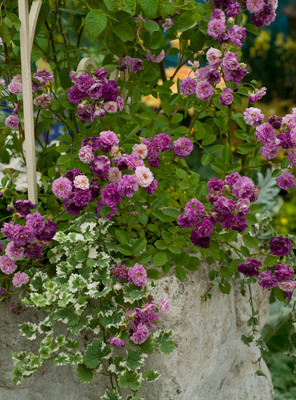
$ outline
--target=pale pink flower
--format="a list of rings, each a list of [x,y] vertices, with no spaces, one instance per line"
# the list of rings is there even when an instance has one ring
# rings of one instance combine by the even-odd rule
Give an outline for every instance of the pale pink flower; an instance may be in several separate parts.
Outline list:
[[[12,93],[14,94],[18,94],[22,93],[22,83],[17,81],[13,82],[12,80],[11,82],[8,86],[8,90]]]
[[[148,187],[152,182],[154,178],[152,173],[149,169],[144,166],[139,166],[141,167],[137,167],[135,171],[135,175],[138,182],[141,187]]]
[[[164,314],[168,314],[170,310],[170,306],[168,300],[161,298],[159,305],[159,308],[160,312]]]
[[[287,281],[278,282],[278,286],[281,290],[286,291],[293,291],[295,287],[296,283],[296,281],[289,280]]]
[[[11,81],[12,82],[18,82],[22,83],[22,78],[21,74],[16,74],[18,75],[15,75]]]
[[[114,145],[114,147],[113,145],[110,152],[110,156],[113,157],[117,157],[121,156],[121,153],[118,146]]]
[[[24,249],[23,247],[17,247],[15,246],[13,241],[9,242],[5,250],[5,253],[8,257],[14,261],[16,261],[22,258],[23,257]]]
[[[105,102],[104,107],[105,111],[109,113],[116,113],[118,110],[118,106],[117,102],[114,101],[110,101],[106,103]]]
[[[143,144],[135,144],[133,147],[133,154],[135,154],[139,156],[139,158],[144,159],[147,157],[148,153],[148,149],[146,145],[142,143]]]
[[[92,152],[92,147],[88,145],[86,145],[81,148],[79,152],[79,159],[84,163],[89,164],[93,161],[94,157],[93,153]]]
[[[109,169],[108,174],[108,179],[113,183],[115,183],[121,178],[122,174],[120,170],[116,167],[113,167]]]
[[[13,277],[12,282],[15,287],[20,287],[24,284],[28,283],[29,279],[28,275],[26,273],[16,272]]]
[[[74,182],[74,186],[75,188],[84,190],[89,189],[90,185],[88,179],[85,175],[79,175],[75,177]]]

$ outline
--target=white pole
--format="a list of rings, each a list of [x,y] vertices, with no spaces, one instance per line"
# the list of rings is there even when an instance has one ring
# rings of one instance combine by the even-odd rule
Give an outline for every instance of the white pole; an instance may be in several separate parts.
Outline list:
[[[20,35],[21,64],[22,76],[23,99],[24,121],[26,156],[28,191],[28,199],[37,204],[37,186],[36,165],[35,142],[34,128],[33,103],[31,73],[31,53],[35,29],[42,1],[43,0],[34,0],[31,9],[30,15],[29,16],[28,4],[28,0],[18,0],[19,10],[19,18],[21,22]]]

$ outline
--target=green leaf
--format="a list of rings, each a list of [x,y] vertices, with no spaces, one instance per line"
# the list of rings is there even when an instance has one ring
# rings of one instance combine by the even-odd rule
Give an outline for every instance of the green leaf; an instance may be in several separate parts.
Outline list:
[[[144,238],[140,238],[136,240],[132,247],[134,253],[138,253],[144,250],[147,246],[147,242],[145,236]]]
[[[186,172],[187,171],[185,171],[181,169],[177,169],[176,171],[176,175],[180,178],[184,180],[188,180],[188,176]]]
[[[139,216],[139,220],[142,225],[146,225],[148,221],[148,216],[145,214]]]
[[[216,135],[207,135],[207,136],[203,138],[202,143],[202,145],[206,146],[211,144],[216,141],[217,138]]]
[[[267,378],[266,374],[261,370],[257,370],[256,373],[257,376],[265,376],[263,377]]]
[[[243,240],[247,247],[254,248],[258,248],[258,244],[257,239],[249,235],[243,235]]]
[[[140,368],[145,364],[144,361],[143,357],[137,353],[129,349],[127,350],[128,354],[128,358],[126,360],[127,364],[127,368],[130,370],[135,371],[135,370]]]
[[[123,254],[128,256],[133,254],[133,250],[132,249],[129,245],[123,244],[117,246],[119,252]]]
[[[122,397],[117,393],[118,392],[112,389],[110,390],[106,389],[106,390],[103,397],[100,397],[100,400],[122,400]]]
[[[6,24],[2,23],[0,26],[0,37],[2,38],[3,42],[9,45],[10,43],[10,39],[9,30]]]
[[[105,14],[99,10],[91,10],[87,15],[85,19],[85,23],[88,31],[92,40],[99,36],[104,30],[106,28],[107,24],[107,18]]]
[[[259,33],[258,27],[257,27],[252,24],[246,24],[243,26],[247,29],[246,30],[256,35],[260,34]]]
[[[234,115],[234,117],[236,121],[242,130],[245,131],[247,130],[247,126],[246,122],[245,122],[242,114],[237,113],[237,114]]]
[[[138,391],[142,385],[141,382],[141,375],[135,372],[131,371],[125,371],[121,376],[120,374],[118,381],[119,385],[121,388],[125,388],[130,387],[130,389],[134,391]]]
[[[143,371],[142,374],[143,378],[149,382],[153,381],[159,377],[161,375],[153,370],[145,370],[147,371]]]
[[[80,382],[86,383],[90,383],[93,379],[93,374],[92,370],[88,368],[83,364],[79,364],[77,367],[77,375]]]
[[[171,122],[172,124],[181,122],[183,119],[183,115],[179,113],[175,113],[177,114],[174,114],[171,120]]]
[[[80,263],[86,260],[89,254],[89,250],[79,249],[75,254],[75,260]]]
[[[105,0],[106,7],[107,7],[109,11],[115,11],[117,4],[118,0]]]
[[[126,47],[125,45],[119,37],[114,34],[116,33],[111,32],[108,37],[107,40],[107,45],[109,49],[111,52],[119,57],[123,57],[125,55],[126,51]]]
[[[145,29],[149,32],[154,32],[159,30],[159,26],[155,21],[151,20],[146,20],[144,23],[144,25]]]
[[[246,154],[256,149],[258,146],[254,144],[245,143],[241,145],[237,148],[237,152],[240,154]]]
[[[203,165],[205,166],[210,163],[211,159],[212,158],[210,154],[204,154],[201,159],[202,166]]]
[[[168,247],[168,246],[165,242],[161,240],[157,240],[154,244],[154,246],[158,249],[162,250],[166,250]]]
[[[89,344],[83,358],[84,363],[88,368],[93,369],[97,368],[100,362],[100,358],[106,359],[110,356],[111,352],[111,349],[109,344],[104,344],[106,343],[101,340],[97,339],[94,339],[90,345]]]
[[[105,219],[107,215],[111,212],[112,209],[105,204],[100,210],[100,214],[103,219]]]
[[[229,282],[227,281],[225,281],[224,285],[220,284],[219,283],[219,288],[221,292],[225,294],[229,294],[231,289],[231,286]]]
[[[155,338],[155,340],[156,344],[160,344],[160,350],[165,354],[170,354],[175,348],[175,342],[172,338],[172,331],[167,332],[161,331],[163,332],[160,332],[159,336]]]
[[[175,270],[177,278],[182,282],[185,280],[186,276],[186,270],[182,267],[178,266],[174,268],[176,269]]]
[[[121,39],[126,40],[134,40],[135,38],[134,32],[131,26],[126,22],[121,22],[121,23],[113,27],[113,30],[116,35]]]
[[[190,45],[190,49],[195,53],[201,50],[202,50],[203,47],[206,40],[206,37],[199,31],[197,32],[191,36]]]
[[[176,218],[180,215],[180,211],[176,210],[177,209],[168,208],[166,209],[164,209],[162,210],[163,214]]]
[[[277,286],[273,288],[275,296],[278,300],[284,303],[286,302],[285,294],[286,293],[282,290]]]
[[[124,6],[124,11],[132,15],[135,15],[136,11],[136,0],[122,0],[122,2]]]
[[[157,11],[158,5],[158,0],[140,0],[140,3],[141,7],[145,14],[147,18],[151,18],[154,17]]]
[[[226,146],[225,145],[222,151],[222,157],[225,162],[228,163],[230,159],[231,155],[231,147],[228,143]]]
[[[153,262],[155,265],[156,266],[160,266],[164,265],[167,261],[167,254],[164,252],[159,252],[155,254],[153,258]]]
[[[10,26],[10,29],[13,25],[17,31],[21,28],[21,22],[17,16],[15,14],[8,12],[8,17],[4,19],[4,21],[9,28]]]
[[[120,229],[116,229],[115,233],[117,237],[120,242],[120,243],[124,244],[129,245],[130,241],[129,237],[126,231]]]
[[[147,269],[147,277],[150,279],[160,279],[161,277],[161,275],[159,271],[155,269],[149,268],[151,269]]]

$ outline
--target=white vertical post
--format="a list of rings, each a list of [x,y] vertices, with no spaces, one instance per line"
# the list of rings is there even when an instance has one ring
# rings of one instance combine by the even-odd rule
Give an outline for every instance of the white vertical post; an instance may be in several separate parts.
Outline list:
[[[37,188],[36,165],[35,140],[34,129],[33,104],[31,73],[31,53],[35,29],[42,1],[43,0],[34,0],[32,5],[30,15],[28,8],[28,0],[18,0],[19,10],[19,18],[21,22],[20,35],[21,64],[22,76],[23,99],[24,121],[26,156],[28,191],[28,199],[37,204]]]

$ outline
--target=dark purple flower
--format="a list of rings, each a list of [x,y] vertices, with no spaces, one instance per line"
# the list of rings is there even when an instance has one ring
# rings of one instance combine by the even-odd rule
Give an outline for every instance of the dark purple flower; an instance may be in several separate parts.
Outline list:
[[[69,102],[70,102],[73,104],[79,104],[83,98],[84,96],[84,94],[76,87],[78,86],[72,86],[69,90],[68,88],[67,94]]]
[[[193,244],[202,248],[209,248],[210,246],[210,237],[200,237],[198,232],[198,228],[193,228],[192,232],[191,233],[190,238]]]
[[[291,173],[285,172],[283,174],[276,178],[276,182],[279,187],[284,190],[287,190],[296,186],[294,177]]]
[[[221,196],[214,202],[213,207],[214,211],[223,214],[227,214],[235,209],[236,203],[235,201],[227,198],[228,197]]]
[[[91,190],[89,189],[84,190],[80,189],[75,189],[73,193],[74,194],[73,199],[74,202],[76,206],[81,207],[86,207],[87,204],[91,201],[92,195]]]
[[[24,226],[16,225],[16,230],[14,231],[13,240],[16,247],[22,247],[29,243],[33,242],[34,238],[34,235],[29,227]]]
[[[233,184],[232,195],[238,198],[244,198],[242,199],[248,198],[253,194],[254,186],[254,185],[251,179],[247,177],[243,176],[236,180],[237,181]]]
[[[263,124],[257,127],[255,134],[260,141],[264,144],[268,143],[269,142],[273,142],[275,138],[275,132],[272,126],[268,123],[263,123]]]
[[[34,243],[26,245],[25,250],[25,256],[29,258],[31,258],[40,259],[43,251],[43,247],[38,245],[37,243]]]
[[[122,200],[121,196],[118,191],[118,187],[116,184],[112,183],[111,183],[107,185],[106,186],[101,192],[102,200],[108,207],[116,207],[116,205],[120,203]]]
[[[94,82],[91,87],[87,90],[87,94],[88,94],[90,98],[95,100],[100,98],[101,96],[102,98],[103,88],[103,82]]]
[[[242,27],[241,27],[238,25],[234,25],[233,27],[229,28],[228,33],[230,40],[233,45],[241,47],[242,45],[242,39],[243,41],[246,37],[246,28]]]
[[[226,176],[224,182],[224,184],[230,186],[230,189],[232,189],[235,182],[240,178],[241,178],[240,174],[237,172],[231,172],[231,174]]]
[[[98,68],[98,69],[94,71],[94,74],[98,80],[103,80],[108,77],[108,72],[106,68]]]
[[[203,217],[201,221],[198,221],[197,226],[197,232],[199,237],[206,237],[210,236],[214,228],[214,224],[210,217]]]
[[[207,184],[207,187],[211,194],[212,193],[223,193],[223,190],[224,182],[216,177],[210,179]]]
[[[237,231],[241,233],[242,232],[248,227],[246,219],[244,216],[237,215],[237,220],[236,225],[233,226],[232,229]]]
[[[3,288],[0,288],[0,301],[4,298],[8,296],[9,296],[8,292]]]
[[[158,134],[154,137],[153,142],[158,142],[161,144],[162,148],[162,152],[164,151],[168,151],[170,150],[172,145],[172,141],[169,135],[168,135],[163,132],[159,134]]]
[[[158,182],[155,178],[150,185],[146,187],[143,187],[143,189],[149,194],[147,195],[152,195],[155,191],[156,190],[158,185]]]
[[[227,213],[229,214],[225,214],[222,216],[221,223],[222,228],[227,229],[232,229],[238,223],[238,219],[236,215],[232,213]]]
[[[177,222],[180,227],[184,229],[186,228],[190,228],[194,227],[197,221],[198,217],[198,216],[193,210],[189,210],[187,209],[184,214],[178,216],[177,218]]]
[[[18,316],[19,316],[24,313],[27,309],[28,308],[24,308],[21,304],[22,303],[17,303],[16,305],[13,301],[13,304],[12,302],[9,308],[11,310],[9,311]]]
[[[10,240],[13,240],[13,238],[15,234],[18,229],[19,225],[14,225],[13,221],[11,221],[8,223],[4,222],[3,227],[1,230],[1,231],[5,237],[6,237]]]
[[[24,217],[29,214],[31,209],[35,209],[38,207],[29,200],[19,200],[15,203],[14,207],[17,212],[22,216],[20,217]]]
[[[101,200],[97,202],[97,206],[95,208],[96,213],[99,219],[100,217],[101,219],[100,210],[104,205],[105,205],[102,200]],[[106,218],[105,216],[105,220],[109,220],[114,216],[115,216],[117,211],[116,207],[113,207],[109,214],[107,214]]]
[[[274,20],[276,15],[275,11],[272,9],[272,5],[271,4],[267,4],[265,3],[262,9],[258,12],[250,16],[253,22],[253,24],[259,28],[270,25]]]
[[[118,193],[122,196],[129,197],[131,198],[138,189],[139,186],[136,177],[133,175],[125,175],[120,179],[118,181]]]
[[[93,122],[93,112],[91,106],[87,105],[88,106],[84,106],[80,104],[79,104],[77,108],[77,113],[79,118],[83,121],[89,122]]]
[[[104,97],[105,102],[110,101],[116,101],[117,98],[119,94],[118,90],[118,86],[116,82],[117,81],[110,80],[108,83],[104,82],[102,97]]]
[[[98,176],[99,176],[104,179],[106,178],[110,167],[110,160],[105,156],[101,156],[99,157],[95,157],[90,167],[90,168],[93,172],[95,174]]]
[[[272,116],[268,118],[268,122],[272,125],[273,128],[279,130],[281,127],[282,122],[282,118],[275,114],[273,115]]]
[[[33,215],[29,214],[26,217],[26,224],[31,230],[34,234],[35,235],[39,234],[43,231],[45,227],[45,223],[44,218],[39,212],[35,212]]]
[[[134,58],[132,58],[128,56],[125,57],[125,62],[129,67],[130,71],[134,73],[138,72],[138,71],[143,69],[144,62],[140,59]]]
[[[50,221],[45,224],[45,228],[40,234],[36,235],[36,238],[43,241],[48,241],[48,242],[52,241],[52,240],[56,233],[57,228],[57,224],[51,221]]]
[[[64,199],[63,203],[64,205],[65,211],[70,214],[74,216],[81,214],[79,213],[86,207],[79,206],[81,207],[76,206],[72,197],[71,197]]]
[[[189,139],[185,137],[180,137],[182,138],[177,139],[173,144],[174,155],[178,157],[187,157],[192,152],[194,147],[192,141]]]
[[[277,286],[278,282],[276,277],[274,276],[272,276],[272,272],[271,270],[269,271],[263,271],[260,275],[258,279],[258,281],[259,285],[265,289],[271,289],[276,286]]]
[[[262,147],[261,147],[260,151],[263,157],[270,160],[276,157],[278,153],[278,147],[276,143],[274,142],[268,142]]]
[[[153,138],[153,141],[147,145],[148,151],[148,156],[149,158],[156,157],[163,151],[162,149],[163,147],[161,141],[156,139],[155,141]]]
[[[281,237],[282,236],[278,236],[271,239],[269,244],[271,251],[271,252],[273,255],[284,256],[290,254],[292,247],[293,243],[287,238]]]
[[[290,280],[292,276],[293,274],[294,276],[294,270],[289,268],[289,266],[282,264],[277,264],[275,267],[274,272],[274,276],[279,280]]]
[[[128,279],[128,271],[125,265],[123,264],[117,264],[112,270],[113,276],[114,274],[115,279],[119,279],[122,282],[127,279]]]
[[[230,18],[232,17],[233,18],[239,15],[241,11],[240,7],[240,3],[235,1],[231,0],[228,5],[226,11],[227,17]]]
[[[238,271],[245,275],[246,276],[258,276],[259,274],[258,267],[260,267],[262,265],[260,261],[252,258],[248,258],[246,262],[239,263],[237,266],[238,267]]]
[[[276,142],[278,146],[280,146],[284,149],[289,149],[294,147],[294,145],[291,139],[291,135],[290,132],[285,132],[287,133],[281,132],[276,138]]]
[[[100,142],[100,138],[98,137],[88,137],[84,139],[83,138],[81,145],[81,147],[87,146],[91,146],[93,151],[99,150],[101,144]]]
[[[72,182],[73,182],[76,176],[82,175],[81,171],[77,168],[75,168],[75,169],[67,171],[65,175],[65,177],[71,181]]]
[[[89,188],[91,192],[91,200],[89,201],[94,201],[99,195],[100,194],[101,186],[100,184],[96,184],[95,180],[93,180],[90,185],[90,188]]]
[[[154,168],[157,168],[161,159],[160,157],[153,157],[149,159],[148,162],[149,165]]]
[[[54,77],[53,73],[52,73],[47,70],[46,69],[42,70],[37,69],[37,72],[33,75],[33,79],[34,78],[38,79],[41,83],[45,84],[48,82],[46,81],[53,82],[54,82]]]
[[[83,73],[78,77],[76,81],[76,85],[80,92],[86,94],[90,88],[93,84],[93,76],[88,74],[89,73]]]

